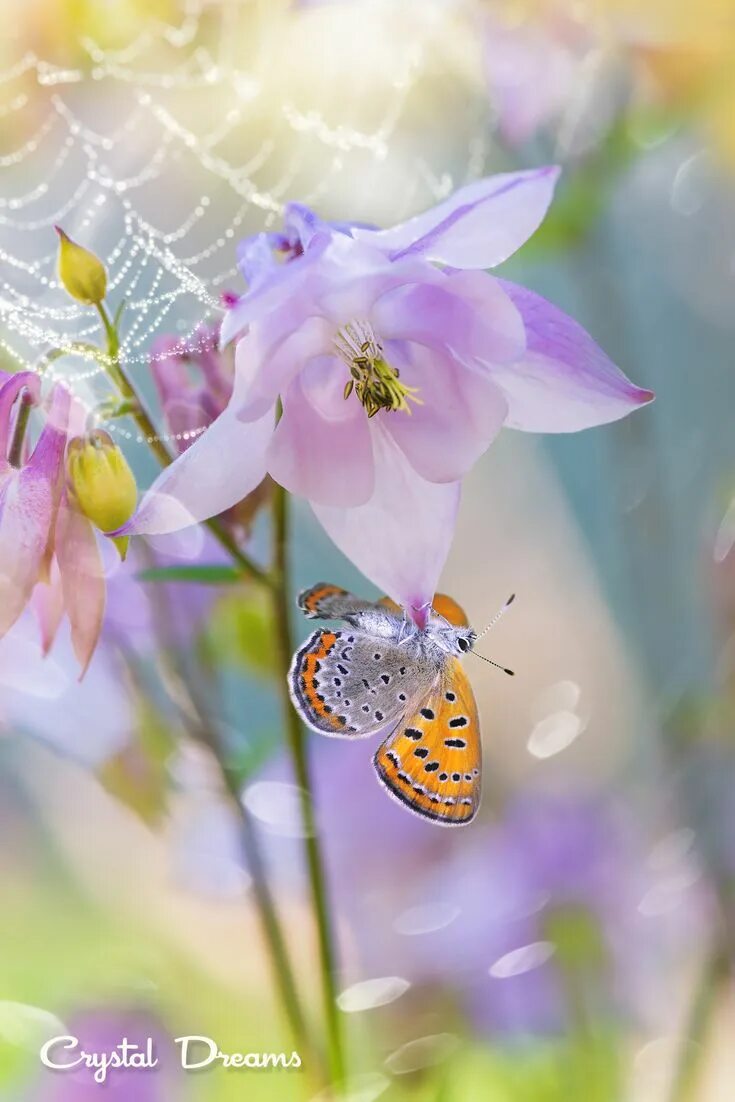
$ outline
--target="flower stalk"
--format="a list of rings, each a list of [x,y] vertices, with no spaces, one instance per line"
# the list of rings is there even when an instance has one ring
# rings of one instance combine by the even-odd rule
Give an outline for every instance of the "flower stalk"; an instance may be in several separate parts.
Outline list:
[[[273,500],[273,564],[268,573],[256,564],[238,547],[234,538],[213,518],[205,523],[244,573],[270,593],[275,621],[278,662],[277,678],[282,697],[287,745],[301,795],[301,812],[305,841],[305,853],[317,931],[330,1080],[337,1089],[346,1077],[335,984],[335,954],[321,850],[316,829],[313,794],[309,772],[303,730],[288,696],[287,675],[293,647],[289,603],[289,575],[287,559],[288,519],[286,492],[279,486]],[[242,825],[243,846],[250,865],[262,925],[270,950],[282,1003],[294,1036],[307,1048],[310,1044],[302,1008],[285,945],[285,939],[266,878],[255,832],[240,799],[238,786],[206,724],[202,723],[198,737],[212,749],[219,764],[225,786],[236,804]],[[173,459],[156,430],[134,386],[126,376],[119,357],[120,345],[117,325],[101,302],[96,305],[106,336],[106,366],[124,404],[162,466],[168,466]]]
[[[317,930],[324,1016],[327,1033],[329,1063],[332,1082],[338,1087],[345,1082],[345,1064],[336,988],[336,959],[321,849],[315,820],[314,803],[303,728],[289,697],[287,677],[294,645],[291,627],[291,614],[288,595],[290,591],[288,561],[288,502],[286,490],[276,485],[273,500],[273,578],[272,597],[276,631],[276,645],[278,660],[278,683],[280,688],[287,741],[301,800],[300,806],[308,871]]]

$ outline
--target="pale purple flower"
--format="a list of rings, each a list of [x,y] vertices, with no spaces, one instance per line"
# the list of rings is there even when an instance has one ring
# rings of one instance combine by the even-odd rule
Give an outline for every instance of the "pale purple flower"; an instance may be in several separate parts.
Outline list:
[[[257,486],[267,472],[290,492],[308,499],[331,538],[379,588],[407,607],[421,608],[432,597],[451,542],[462,479],[504,425],[535,432],[573,431],[617,419],[653,397],[631,384],[577,324],[538,295],[482,271],[505,261],[538,228],[552,198],[556,168],[499,175],[470,184],[430,210],[390,229],[326,224],[300,204],[288,207],[283,234],[261,234],[243,244],[239,259],[250,289],[223,319],[223,340],[237,337],[235,390],[226,409],[200,438],[159,477],[122,533],[170,532],[223,511]]]

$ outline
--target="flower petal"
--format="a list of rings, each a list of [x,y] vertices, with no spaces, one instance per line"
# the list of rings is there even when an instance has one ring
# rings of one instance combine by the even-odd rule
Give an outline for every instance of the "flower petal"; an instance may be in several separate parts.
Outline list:
[[[68,503],[65,497],[60,504],[57,522],[56,555],[59,567],[65,609],[70,623],[72,646],[81,667],[80,679],[84,676],[97,644],[103,622],[106,592],[103,566],[95,531],[90,521]]]
[[[547,212],[559,172],[557,166],[546,166],[539,169],[494,175],[472,183],[458,190],[441,203],[404,223],[382,231],[354,230],[354,237],[387,252],[393,260],[412,255],[421,255],[432,261],[462,268],[490,268],[506,260],[535,232]]]
[[[275,430],[268,449],[268,471],[273,478],[291,492],[323,505],[348,507],[362,505],[370,498],[374,485],[374,470],[371,436],[364,410],[354,396],[345,401],[343,391],[349,375],[337,357],[324,356],[309,362],[291,384],[283,399],[283,414]]]
[[[410,340],[437,345],[444,345],[485,362],[499,362],[518,359],[525,349],[525,331],[520,313],[496,279],[484,272],[459,272],[445,277],[441,284],[429,283],[406,284],[383,295],[373,305],[371,320],[381,339]]]
[[[238,342],[236,350],[236,376],[238,416],[242,421],[249,421],[262,416],[265,411],[271,408],[303,365],[310,359],[332,352],[336,326],[319,316],[305,316],[296,327],[292,308],[263,323],[256,325]]]
[[[40,376],[35,372],[29,371],[6,375],[0,379],[0,465],[6,461],[10,440],[11,418],[12,407],[23,389],[27,389],[34,405],[37,405],[40,399]]]
[[[527,353],[518,364],[493,367],[493,378],[506,396],[509,408],[507,423],[509,427],[535,432],[572,432],[616,420],[654,399],[653,392],[635,386],[616,366],[580,325],[558,308],[534,292],[503,280],[502,284],[521,312],[527,331]]]
[[[431,601],[451,544],[460,494],[460,483],[438,484],[430,483],[417,475],[397,445],[379,424],[372,429],[376,474],[375,492],[365,505],[347,509],[331,506],[313,505],[315,514],[337,547],[382,591],[407,608],[421,609]]]
[[[64,610],[63,594],[58,564],[55,557],[50,566],[48,582],[36,585],[31,598],[31,605],[38,621],[41,635],[42,654],[46,656],[53,645]]]
[[[303,283],[308,277],[330,243],[330,233],[318,233],[311,241],[307,252],[287,262],[276,265],[269,274],[265,274],[254,289],[245,293],[224,315],[220,330],[220,346],[224,347],[253,322],[265,316],[299,291]]]
[[[177,531],[221,513],[235,505],[261,482],[266,472],[266,449],[273,431],[274,409],[269,410],[260,419],[244,424],[237,419],[236,410],[239,405],[236,392],[227,407],[196,441],[161,473],[143,497],[134,516],[114,534],[121,535],[139,534],[160,535]]]
[[[402,450],[417,473],[430,482],[453,482],[464,476],[485,451],[502,427],[507,414],[507,404],[502,392],[495,384],[489,371],[471,370],[453,361],[444,351],[410,344],[407,348],[407,361],[400,361],[400,379],[408,385],[417,387],[423,405],[412,405],[410,414],[400,411],[385,415],[385,428]],[[391,362],[398,358],[391,355],[392,347],[389,343],[385,349]]]
[[[53,391],[47,421],[29,461],[20,471],[6,466],[0,485],[0,637],[12,626],[26,605],[45,565],[60,492],[60,483],[70,399],[69,392],[57,383]]]

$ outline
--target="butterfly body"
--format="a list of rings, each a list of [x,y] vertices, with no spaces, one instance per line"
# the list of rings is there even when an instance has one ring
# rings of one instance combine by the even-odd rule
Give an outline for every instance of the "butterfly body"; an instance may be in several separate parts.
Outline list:
[[[308,726],[327,736],[358,738],[382,732],[388,733],[373,759],[377,774],[390,793],[413,811],[443,825],[459,825],[473,819],[480,801],[480,739],[479,722],[474,695],[458,657],[471,650],[475,637],[459,607],[445,598],[446,608],[454,623],[435,609],[430,612],[425,627],[420,628],[390,601],[370,603],[323,582],[300,595],[299,606],[309,618],[340,619],[347,628],[316,630],[295,654],[289,675],[290,692],[295,706]]]

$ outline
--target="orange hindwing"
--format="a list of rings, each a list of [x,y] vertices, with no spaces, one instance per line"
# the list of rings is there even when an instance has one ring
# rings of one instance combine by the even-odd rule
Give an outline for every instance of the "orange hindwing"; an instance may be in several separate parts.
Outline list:
[[[377,751],[373,761],[380,780],[397,799],[415,812],[443,825],[462,825],[473,819],[479,807],[481,792],[481,746],[478,711],[473,691],[466,673],[458,659],[452,658],[432,690],[422,701],[415,714],[403,720]]]

